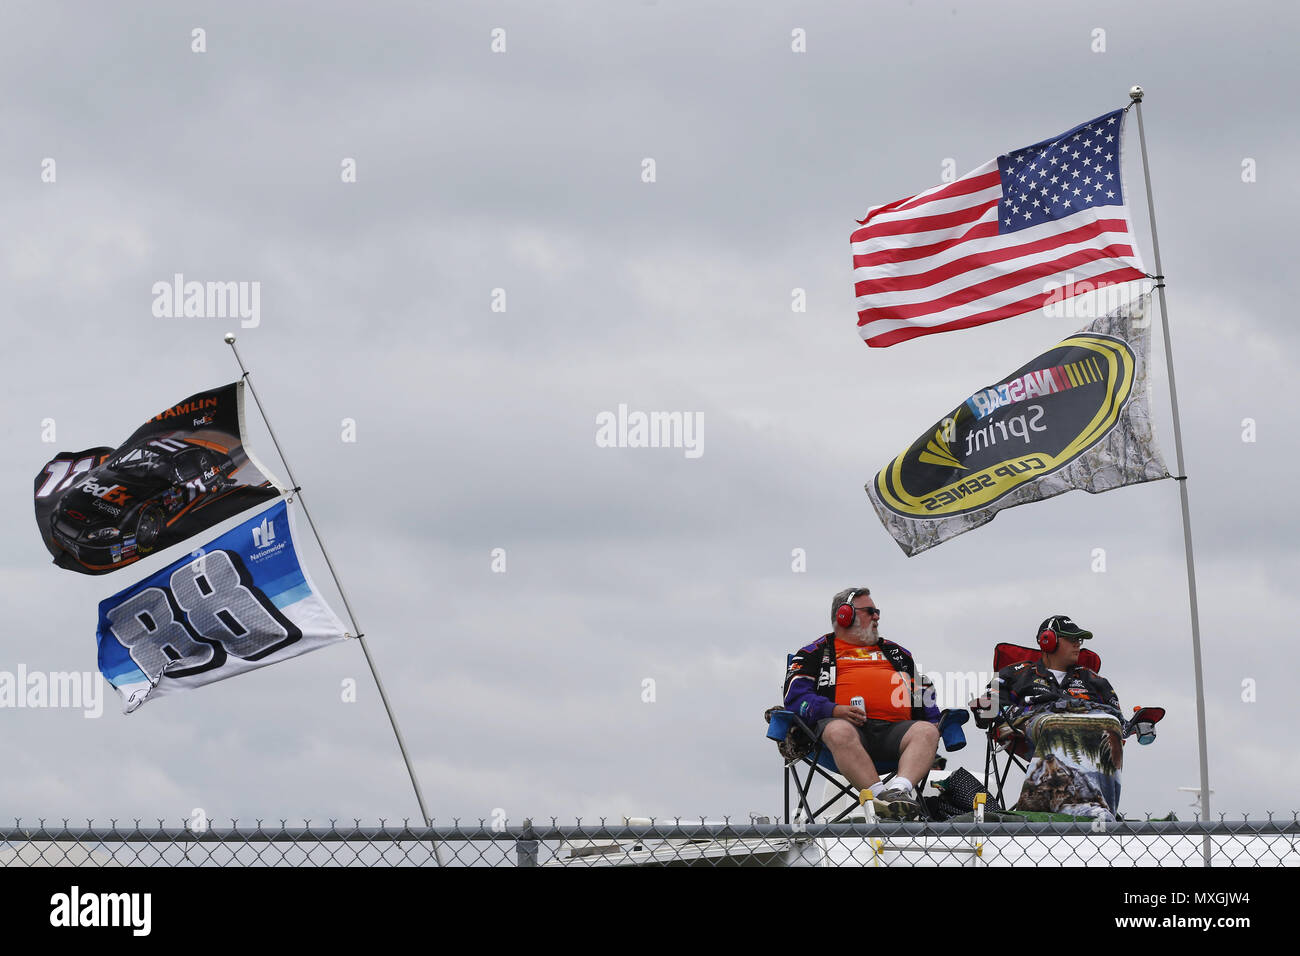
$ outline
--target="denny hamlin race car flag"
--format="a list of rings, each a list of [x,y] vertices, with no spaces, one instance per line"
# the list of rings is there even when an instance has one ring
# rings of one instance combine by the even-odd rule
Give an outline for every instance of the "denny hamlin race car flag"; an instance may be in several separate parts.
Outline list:
[[[351,636],[312,585],[296,554],[288,507],[282,501],[141,582],[100,602],[97,634],[99,669],[122,696],[124,712],[129,714],[147,700],[216,681],[294,657]]]
[[[978,391],[931,427],[875,476],[866,489],[881,521],[909,557],[992,520],[998,511],[1077,489],[1098,493],[1127,485],[1169,477],[1152,429],[1146,391],[1150,294],[1100,318],[994,384]]]
[[[238,513],[280,495],[283,489],[244,445],[243,385],[242,381],[191,396],[150,419],[117,448],[99,447],[77,452],[60,452],[35,478],[35,514],[44,542],[59,566],[89,574],[109,573],[156,551],[200,533]]]
[[[979,325],[1035,311],[1043,305],[1105,286],[1146,277],[1131,234],[1122,181],[1121,139],[1125,113],[1118,109],[1048,140],[996,157],[962,178],[904,199],[872,208],[851,236],[859,333],[870,347],[883,347],[920,336]]]

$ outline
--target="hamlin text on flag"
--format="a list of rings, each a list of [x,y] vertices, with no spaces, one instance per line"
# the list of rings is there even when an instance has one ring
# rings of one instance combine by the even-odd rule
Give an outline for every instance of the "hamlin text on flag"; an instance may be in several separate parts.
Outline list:
[[[35,476],[35,516],[45,544],[59,566],[87,574],[109,573],[207,530],[246,509],[264,504],[284,492],[282,487],[246,446],[243,405],[243,381],[190,396],[152,417],[118,447],[98,447],[75,452],[61,452]]]

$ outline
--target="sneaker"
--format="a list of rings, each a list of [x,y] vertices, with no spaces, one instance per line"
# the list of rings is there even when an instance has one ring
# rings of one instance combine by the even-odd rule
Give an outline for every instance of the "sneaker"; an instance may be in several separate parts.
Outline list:
[[[917,820],[920,816],[920,808],[916,799],[909,791],[896,787],[888,787],[873,797],[873,803],[878,819],[898,821]]]

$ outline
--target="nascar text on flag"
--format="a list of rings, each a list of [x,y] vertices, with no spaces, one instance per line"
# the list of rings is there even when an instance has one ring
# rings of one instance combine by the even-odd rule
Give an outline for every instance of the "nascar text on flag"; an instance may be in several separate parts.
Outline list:
[[[866,489],[880,520],[907,555],[914,555],[992,520],[999,511],[1077,489],[1098,493],[1127,485],[1169,477],[1152,428],[1146,390],[1146,363],[1149,352],[1149,323],[1144,320],[1151,303],[1149,293],[1083,328],[994,384],[976,391],[877,473]]]

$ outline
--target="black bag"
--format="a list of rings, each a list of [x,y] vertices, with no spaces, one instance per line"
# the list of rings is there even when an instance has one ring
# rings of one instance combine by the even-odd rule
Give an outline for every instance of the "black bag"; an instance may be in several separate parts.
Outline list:
[[[964,768],[959,768],[942,781],[938,781],[934,784],[940,791],[939,797],[926,797],[927,808],[932,819],[943,821],[962,814],[970,814],[973,810],[976,795],[985,791],[979,780]]]

